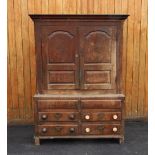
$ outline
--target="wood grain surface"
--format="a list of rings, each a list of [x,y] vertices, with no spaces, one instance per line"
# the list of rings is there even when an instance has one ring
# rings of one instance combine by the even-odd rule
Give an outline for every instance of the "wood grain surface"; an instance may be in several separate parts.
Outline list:
[[[147,86],[147,71],[148,64],[147,57],[147,29],[148,25],[147,20],[147,12],[148,10],[147,5],[147,0],[8,0],[8,123],[18,123],[22,124],[29,123],[33,123],[34,103],[32,99],[36,89],[36,74],[34,34],[34,26],[32,21],[28,15],[31,14],[128,14],[130,15],[128,19],[124,25],[124,32],[123,37],[124,41],[123,52],[123,86],[124,92],[126,96],[126,118],[128,119],[147,118],[147,107],[148,105],[147,100],[147,96],[148,91]]]

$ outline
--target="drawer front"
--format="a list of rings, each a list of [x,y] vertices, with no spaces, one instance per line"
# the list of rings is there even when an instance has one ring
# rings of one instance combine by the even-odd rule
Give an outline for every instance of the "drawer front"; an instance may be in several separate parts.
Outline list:
[[[53,109],[77,109],[78,107],[78,100],[38,100],[38,110],[41,111],[49,111]]]
[[[39,135],[44,136],[67,136],[78,135],[78,125],[74,124],[76,125],[69,124],[69,125],[64,124],[66,125],[57,124],[55,125],[42,125],[38,126]]]
[[[39,121],[43,122],[58,121],[78,121],[79,117],[79,113],[77,112],[39,112]]]
[[[85,109],[120,109],[121,107],[121,100],[81,100],[81,107]]]
[[[85,135],[116,135],[120,134],[120,124],[83,124],[82,127],[82,134]]]
[[[84,111],[86,112],[82,112],[82,121],[86,122],[84,121],[91,121],[89,122],[94,121],[120,121],[121,119],[121,112],[103,112],[99,111],[99,112],[94,111],[96,112],[88,111]]]

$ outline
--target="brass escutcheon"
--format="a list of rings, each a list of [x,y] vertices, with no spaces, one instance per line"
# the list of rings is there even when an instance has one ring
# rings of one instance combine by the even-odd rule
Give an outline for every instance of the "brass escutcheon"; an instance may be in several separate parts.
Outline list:
[[[60,113],[55,113],[55,117],[58,121],[62,116],[62,114]]]

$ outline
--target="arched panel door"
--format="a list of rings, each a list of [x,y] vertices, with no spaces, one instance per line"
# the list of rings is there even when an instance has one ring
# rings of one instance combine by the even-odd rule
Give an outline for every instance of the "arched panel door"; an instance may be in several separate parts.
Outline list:
[[[43,73],[44,89],[52,90],[53,89],[78,89],[79,85],[78,76],[78,66],[79,66],[78,62],[77,43],[77,31],[76,27],[72,26],[73,27],[65,26],[44,26],[42,29],[42,44],[43,64],[44,70],[47,70]]]
[[[80,65],[81,71],[80,73],[82,78],[81,83],[81,88],[84,89],[115,89],[116,68],[116,29],[114,28],[109,28],[106,26],[81,26],[79,29],[80,39],[81,63]]]

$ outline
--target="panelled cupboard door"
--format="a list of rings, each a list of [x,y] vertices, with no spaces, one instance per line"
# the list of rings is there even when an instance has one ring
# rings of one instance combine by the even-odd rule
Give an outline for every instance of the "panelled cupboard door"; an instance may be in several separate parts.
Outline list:
[[[116,87],[116,52],[117,48],[116,43],[116,36],[117,30],[116,26],[111,26],[99,24],[95,25],[95,22],[90,26],[84,23],[80,24],[75,24],[69,25],[67,22],[62,24],[50,25],[41,25],[41,48],[43,68],[43,87],[45,90],[64,89],[115,89]]]
[[[78,89],[79,87],[79,67],[79,61],[77,47],[77,27],[73,26],[53,25],[44,25],[46,26],[42,26],[41,36],[42,42],[42,48],[43,68],[43,72],[44,70],[43,76],[44,88],[45,90],[54,89]]]
[[[80,70],[81,78],[81,88],[84,89],[115,89],[116,68],[116,30],[117,30],[115,26],[98,25],[88,26],[84,25],[86,26],[81,26],[79,27],[80,49],[80,66],[81,72]]]

